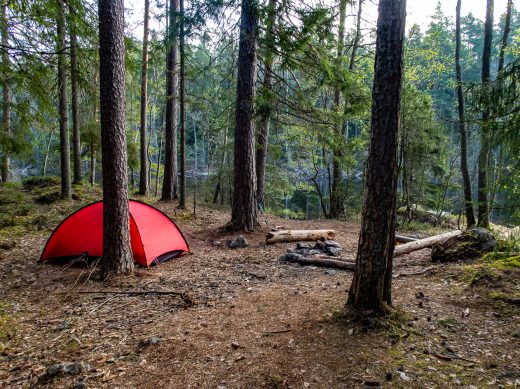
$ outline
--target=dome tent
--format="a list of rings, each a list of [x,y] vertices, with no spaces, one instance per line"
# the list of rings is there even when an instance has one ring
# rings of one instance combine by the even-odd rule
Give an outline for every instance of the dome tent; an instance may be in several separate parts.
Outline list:
[[[131,246],[135,262],[147,267],[156,264],[164,262],[190,250],[182,233],[171,219],[161,211],[147,204],[133,200],[129,200]],[[52,233],[46,244],[39,261],[73,258],[83,255],[90,257],[101,257],[103,253],[103,201],[98,201],[82,208],[67,217]]]

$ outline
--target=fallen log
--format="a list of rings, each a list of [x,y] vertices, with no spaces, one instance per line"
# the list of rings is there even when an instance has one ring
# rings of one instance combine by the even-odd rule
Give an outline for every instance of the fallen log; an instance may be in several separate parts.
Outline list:
[[[323,267],[336,268],[346,270],[355,270],[355,262],[351,262],[341,261],[336,259],[332,259],[319,257],[312,257],[294,256],[287,260],[305,265],[313,265]]]
[[[450,231],[450,232],[438,235],[423,239],[421,239],[408,243],[403,244],[395,247],[394,252],[394,257],[395,257],[425,248],[430,247],[437,243],[441,242],[449,238],[462,234],[462,231],[458,230]]]
[[[335,230],[280,230],[267,233],[266,238],[266,243],[271,244],[279,242],[311,241],[325,239],[329,240],[335,238]]]
[[[419,239],[404,236],[400,235],[395,235],[395,241],[401,243],[408,243],[413,242],[418,240]]]

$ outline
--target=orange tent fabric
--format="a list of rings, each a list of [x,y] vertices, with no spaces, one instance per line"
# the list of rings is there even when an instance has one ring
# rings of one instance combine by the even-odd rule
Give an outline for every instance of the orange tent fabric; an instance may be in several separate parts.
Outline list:
[[[158,209],[139,201],[129,200],[131,249],[136,262],[147,267],[153,264],[161,263],[189,251],[189,247],[182,233],[171,219]],[[84,254],[90,257],[101,257],[103,253],[103,202],[99,201],[82,208],[69,216],[55,229],[48,241],[40,257],[40,261],[78,257]]]

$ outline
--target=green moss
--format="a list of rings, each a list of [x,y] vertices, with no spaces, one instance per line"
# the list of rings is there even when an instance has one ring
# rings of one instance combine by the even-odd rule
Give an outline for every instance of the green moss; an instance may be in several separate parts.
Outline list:
[[[4,206],[9,205],[18,204],[24,201],[25,196],[24,195],[18,188],[6,188],[4,187],[0,192],[0,207],[5,208]]]
[[[24,189],[31,191],[37,188],[45,188],[53,186],[57,186],[60,185],[60,178],[52,176],[35,176],[27,179],[23,181],[23,185]]]
[[[491,291],[488,293],[488,297],[495,300],[507,301],[509,300],[516,299],[520,298],[520,292],[514,292],[509,294],[504,292]]]
[[[60,191],[58,190],[51,189],[51,190],[43,192],[35,198],[35,202],[38,204],[50,204],[55,202],[60,199],[61,195]]]
[[[520,255],[511,256],[510,252],[502,252],[494,251],[496,252],[489,253],[483,256],[479,261],[479,263],[483,263],[485,266],[489,266],[491,268],[503,270],[507,269],[511,269],[520,268]]]

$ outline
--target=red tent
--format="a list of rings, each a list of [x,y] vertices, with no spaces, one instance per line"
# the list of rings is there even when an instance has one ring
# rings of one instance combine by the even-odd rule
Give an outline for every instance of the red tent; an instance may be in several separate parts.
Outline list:
[[[171,219],[156,208],[141,202],[129,200],[131,248],[133,252],[134,260],[141,265],[146,266],[163,262],[189,251],[189,247],[182,233]],[[85,254],[90,257],[101,257],[103,252],[103,202],[99,201],[82,208],[69,216],[57,227],[48,240],[39,261],[55,259],[74,258]]]

